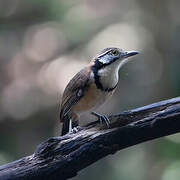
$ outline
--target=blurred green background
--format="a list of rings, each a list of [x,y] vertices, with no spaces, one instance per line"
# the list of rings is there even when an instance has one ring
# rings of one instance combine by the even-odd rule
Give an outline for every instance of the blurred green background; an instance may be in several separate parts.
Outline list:
[[[12,161],[24,156],[32,154],[38,144],[49,137],[60,135],[60,125],[58,121],[59,104],[64,88],[73,75],[86,65],[93,56],[105,47],[119,47],[125,50],[137,50],[141,53],[132,61],[123,67],[120,73],[120,82],[115,95],[98,111],[108,114],[116,113],[180,95],[180,9],[180,1],[168,0],[97,0],[30,0],[0,0],[0,165]],[[180,174],[180,136],[178,134],[142,144],[123,150],[100,161],[81,171],[74,180],[92,179],[115,180],[152,180],[156,179],[165,180],[179,180]],[[83,119],[93,119],[88,114]]]

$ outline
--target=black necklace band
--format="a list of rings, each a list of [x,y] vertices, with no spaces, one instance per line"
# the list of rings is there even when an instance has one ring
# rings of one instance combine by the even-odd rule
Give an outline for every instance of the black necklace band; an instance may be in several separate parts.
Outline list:
[[[101,82],[100,81],[100,76],[98,74],[98,68],[96,67],[96,63],[95,65],[91,67],[92,72],[93,70],[94,76],[96,87],[102,91],[106,92],[110,92],[114,90],[117,86],[117,83],[114,87],[110,88],[104,88]]]

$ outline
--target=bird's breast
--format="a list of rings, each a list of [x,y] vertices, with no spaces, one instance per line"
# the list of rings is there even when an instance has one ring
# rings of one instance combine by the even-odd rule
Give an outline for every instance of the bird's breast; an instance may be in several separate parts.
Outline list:
[[[117,64],[113,64],[105,68],[98,71],[99,78],[100,82],[104,88],[105,89],[110,88],[110,89],[116,86],[118,82],[118,69],[119,71],[118,66],[113,66]]]
[[[108,92],[104,92],[99,89],[98,90],[94,82],[92,82],[91,84],[90,82],[88,89],[85,93],[83,97],[81,98],[77,104],[75,104],[72,110],[77,113],[80,114],[84,112],[89,111],[94,108],[96,108],[98,107],[105,102],[108,97],[112,95],[114,91]]]

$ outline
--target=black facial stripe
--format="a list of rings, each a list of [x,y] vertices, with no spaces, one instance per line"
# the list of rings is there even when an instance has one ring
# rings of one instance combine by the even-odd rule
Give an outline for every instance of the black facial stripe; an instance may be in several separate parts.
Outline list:
[[[102,90],[102,92],[104,88],[103,87],[100,81],[100,76],[98,75],[98,71],[100,64],[95,64],[95,65],[91,67],[92,72],[93,70],[95,82],[97,88]]]
[[[95,68],[99,70],[100,69],[104,67],[104,64],[97,59],[96,59],[94,63],[96,63],[92,66]]]
[[[120,58],[118,57],[116,58],[115,58],[111,61],[108,63],[103,64],[103,63],[99,61],[99,59],[98,57],[95,61],[94,67],[95,66],[98,70],[103,68],[113,63]]]
[[[117,86],[117,83],[114,87],[110,88],[104,88],[101,82],[100,81],[100,76],[98,74],[98,70],[99,70],[96,65],[95,65],[91,67],[92,72],[93,70],[94,76],[96,87],[102,91],[106,92],[110,92],[114,90]]]

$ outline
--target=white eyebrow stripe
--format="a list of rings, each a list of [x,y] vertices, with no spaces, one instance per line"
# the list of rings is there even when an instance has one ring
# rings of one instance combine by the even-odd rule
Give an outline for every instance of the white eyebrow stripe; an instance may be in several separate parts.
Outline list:
[[[110,50],[98,55],[97,59],[98,57],[99,59],[102,55],[103,56],[113,50],[111,48]]]

